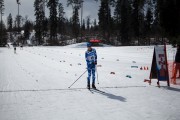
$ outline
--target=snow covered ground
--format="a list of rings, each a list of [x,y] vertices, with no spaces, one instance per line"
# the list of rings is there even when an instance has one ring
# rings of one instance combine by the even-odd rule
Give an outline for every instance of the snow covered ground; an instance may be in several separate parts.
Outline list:
[[[153,47],[97,47],[96,50],[98,54],[98,65],[101,66],[97,68],[98,72],[98,79],[100,84],[96,84],[97,88],[104,92],[98,92],[94,91],[93,93],[86,89],[86,81],[87,73],[73,85],[71,89],[67,89],[86,69],[86,65],[84,55],[86,49],[83,44],[73,45],[62,47],[24,47],[24,49],[17,48],[17,54],[14,54],[13,49],[4,48],[0,48],[0,120],[180,120],[180,85],[171,85],[171,87],[166,87],[166,82],[160,82],[161,88],[156,87],[157,80],[153,80],[151,86],[143,80],[149,78],[151,64],[153,52]],[[168,46],[168,60],[172,60],[176,50]],[[148,70],[140,70],[140,67],[148,67]],[[133,68],[130,66],[138,66],[138,68]],[[132,78],[125,77],[128,75],[132,77]],[[109,74],[113,72],[116,74]]]

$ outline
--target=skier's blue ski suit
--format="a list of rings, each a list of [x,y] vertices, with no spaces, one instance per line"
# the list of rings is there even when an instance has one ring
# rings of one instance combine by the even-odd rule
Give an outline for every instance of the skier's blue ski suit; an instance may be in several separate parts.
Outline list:
[[[85,54],[86,62],[87,62],[88,76],[87,81],[88,79],[88,84],[90,84],[91,72],[92,74],[92,83],[95,84],[95,66],[97,62],[97,56],[96,51],[93,47],[90,51],[87,50]]]

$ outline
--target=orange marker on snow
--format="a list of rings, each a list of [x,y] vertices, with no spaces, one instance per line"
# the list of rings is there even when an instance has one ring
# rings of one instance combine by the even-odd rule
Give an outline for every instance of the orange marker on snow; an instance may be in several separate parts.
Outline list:
[[[146,70],[146,67],[144,65],[144,70]]]

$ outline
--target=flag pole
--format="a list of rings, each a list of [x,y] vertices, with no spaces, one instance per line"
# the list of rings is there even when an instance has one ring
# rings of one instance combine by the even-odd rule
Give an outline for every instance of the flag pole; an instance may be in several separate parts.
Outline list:
[[[167,55],[166,44],[164,40],[164,46],[165,56],[166,68],[167,81],[167,84],[170,88],[169,75],[168,64],[167,59]]]

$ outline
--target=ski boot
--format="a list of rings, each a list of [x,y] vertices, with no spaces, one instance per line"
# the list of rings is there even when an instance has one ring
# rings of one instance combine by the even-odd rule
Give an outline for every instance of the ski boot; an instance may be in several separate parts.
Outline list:
[[[93,90],[94,89],[96,89],[96,87],[94,83],[92,85]]]
[[[90,84],[88,84],[87,87],[87,89],[90,89]]]

